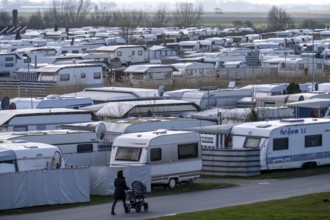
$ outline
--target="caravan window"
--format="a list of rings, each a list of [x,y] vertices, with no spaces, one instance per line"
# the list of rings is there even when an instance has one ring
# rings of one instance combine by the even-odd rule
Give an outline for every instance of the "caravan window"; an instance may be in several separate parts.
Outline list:
[[[139,161],[142,149],[143,148],[138,148],[122,147],[118,147],[115,160],[122,161],[133,161],[137,162]]]
[[[289,147],[288,142],[289,144],[288,138],[274,138],[273,141],[273,151],[283,150],[287,150]]]
[[[77,153],[86,153],[93,152],[93,145],[91,144],[80,144],[78,145],[77,146]]]
[[[309,135],[305,136],[305,148],[312,147],[322,146],[322,135],[320,134],[316,135]]]
[[[198,143],[194,143],[190,144],[178,145],[178,159],[185,159],[198,157]]]
[[[161,148],[154,148],[150,150],[150,161],[160,161],[162,158],[162,153]]]
[[[243,147],[244,148],[258,148],[259,146],[259,145],[261,138],[253,137],[247,137],[245,140]]]
[[[101,79],[101,73],[99,72],[94,72],[94,79]]]
[[[60,77],[60,81],[69,81],[70,79],[70,75],[68,74],[61,74]]]

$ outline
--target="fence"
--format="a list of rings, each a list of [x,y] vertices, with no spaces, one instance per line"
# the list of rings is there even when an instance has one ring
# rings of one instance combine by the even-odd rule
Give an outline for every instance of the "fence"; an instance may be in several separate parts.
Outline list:
[[[75,169],[42,170],[0,174],[0,193],[1,197],[0,202],[0,210],[46,205],[63,204],[71,203],[88,202],[90,201],[90,191],[89,168],[78,168]]]
[[[55,82],[27,82],[23,81],[7,80],[0,80],[0,91],[4,96],[21,97],[43,97],[53,92],[55,86]]]
[[[202,159],[203,163],[202,170],[202,174],[206,175],[221,176],[249,176],[260,175],[260,153],[259,149],[251,150],[236,150],[220,149],[214,150],[212,149],[208,150],[202,149]]]

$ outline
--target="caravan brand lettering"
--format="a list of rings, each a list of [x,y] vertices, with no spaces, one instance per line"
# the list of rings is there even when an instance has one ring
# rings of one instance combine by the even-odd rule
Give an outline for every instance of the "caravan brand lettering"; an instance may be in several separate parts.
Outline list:
[[[299,134],[299,129],[286,128],[282,128],[280,131],[280,135],[285,135],[287,136]]]

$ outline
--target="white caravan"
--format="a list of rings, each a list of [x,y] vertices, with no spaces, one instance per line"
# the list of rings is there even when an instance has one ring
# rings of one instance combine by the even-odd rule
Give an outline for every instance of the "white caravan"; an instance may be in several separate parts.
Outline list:
[[[91,98],[79,97],[59,96],[61,95],[52,94],[54,95],[49,95],[45,97],[30,98],[24,97],[18,97],[10,99],[10,109],[28,109],[35,108],[39,109],[46,108],[65,108],[78,109],[82,107],[89,106],[94,104],[94,102]]]
[[[60,149],[56,146],[43,143],[33,142],[28,142],[20,140],[16,141],[0,141],[0,173],[15,172],[34,170],[47,169],[57,169],[65,167],[65,163]]]
[[[330,119],[318,118],[311,118],[297,119],[293,118],[291,119],[286,119],[270,121],[262,121],[246,123],[234,126],[231,131],[232,137],[232,145],[233,149],[247,149],[260,148],[260,160],[261,170],[285,169],[300,168],[312,168],[321,165],[330,164],[330,135]]]
[[[15,141],[22,140],[30,142],[37,142],[49,144],[57,146],[60,149],[67,164],[78,165],[84,165],[88,166],[95,165],[109,165],[111,145],[107,140],[105,133],[107,129],[103,123],[100,123],[96,126],[95,131],[79,130],[70,130],[66,129],[60,130],[27,131],[17,132],[0,132],[0,140],[8,140]]]
[[[200,139],[199,133],[187,131],[171,131],[165,129],[148,132],[131,133],[122,135],[116,138],[113,143],[113,147],[110,160],[110,167],[123,166],[137,166],[150,165],[151,171],[152,185],[164,184],[169,186],[170,188],[174,188],[176,184],[185,181],[193,181],[200,176],[202,165]]]
[[[49,130],[58,129],[58,126],[62,124],[79,123],[86,122],[90,122],[96,119],[94,112],[83,110],[79,110],[63,108],[54,108],[52,109],[33,109],[11,110],[2,110],[0,116],[0,131],[19,131],[42,130]]]

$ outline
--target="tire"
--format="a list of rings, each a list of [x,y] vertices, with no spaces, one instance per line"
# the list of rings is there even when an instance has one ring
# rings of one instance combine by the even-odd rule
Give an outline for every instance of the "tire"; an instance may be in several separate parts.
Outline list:
[[[130,212],[131,210],[131,206],[128,204],[126,204],[126,212]]]
[[[137,213],[141,212],[141,207],[142,209],[141,204],[136,204],[135,208]]]
[[[143,207],[144,207],[144,211],[147,212],[148,210],[148,203],[145,203]]]
[[[169,188],[174,189],[175,188],[177,184],[176,180],[172,178],[173,179],[170,179],[168,184]]]

